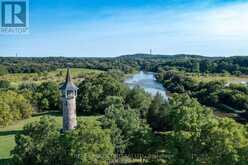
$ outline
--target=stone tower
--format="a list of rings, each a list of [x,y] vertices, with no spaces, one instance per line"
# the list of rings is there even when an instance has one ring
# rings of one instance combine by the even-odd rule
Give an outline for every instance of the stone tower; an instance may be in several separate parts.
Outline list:
[[[68,69],[67,67],[67,72],[66,79],[65,83],[60,87],[61,93],[61,97],[63,105],[63,130],[64,132],[75,128],[77,124],[76,115],[76,100],[78,87],[73,84],[71,76],[69,67]]]

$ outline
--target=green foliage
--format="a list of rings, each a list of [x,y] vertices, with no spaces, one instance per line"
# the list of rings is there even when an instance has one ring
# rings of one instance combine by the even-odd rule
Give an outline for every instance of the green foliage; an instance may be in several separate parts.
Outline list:
[[[71,132],[66,133],[63,140],[63,147],[66,149],[64,153],[64,157],[69,157],[67,162],[67,163],[64,164],[80,164],[89,165],[96,164],[107,165],[109,161],[113,158],[113,154],[114,148],[111,142],[111,139],[109,135],[109,131],[101,129],[99,126],[94,123],[81,122],[77,128],[77,129]]]
[[[106,74],[101,74],[96,77],[89,77],[87,78],[79,84],[79,94],[77,98],[77,107],[80,112],[95,113],[105,114],[104,113],[105,108],[104,103],[105,99],[109,96],[125,96],[126,87],[122,84],[122,83]]]
[[[248,138],[248,134],[247,130],[244,126],[237,123],[231,119],[226,118],[220,119],[214,116],[210,110],[203,107],[195,100],[191,99],[187,96],[176,96],[169,111],[168,118],[169,123],[172,127],[172,130],[167,132],[163,133],[165,144],[165,149],[169,156],[167,157],[168,161],[168,164],[183,164],[188,165],[211,164],[221,165],[223,164],[229,165],[248,164],[247,156]]]
[[[0,126],[5,126],[12,122],[13,118],[13,115],[9,112],[11,112],[10,107],[10,106],[1,99],[0,100]]]
[[[15,139],[17,144],[13,151],[12,152],[14,161],[18,164],[52,164],[60,161],[60,154],[61,150],[58,139],[59,139],[59,132],[56,128],[56,126],[55,121],[50,119],[46,117],[43,117],[40,121],[25,125],[22,133],[21,134],[17,134]]]
[[[122,108],[123,108],[124,103],[124,99],[122,97],[116,96],[109,96],[104,100],[103,105],[105,108],[106,109],[111,106],[113,106],[119,109]]]
[[[125,151],[129,153],[145,153],[150,147],[152,140],[152,134],[151,130],[147,124],[143,121],[140,119],[139,114],[137,114],[134,110],[128,109],[124,109],[124,107],[121,107],[117,108],[116,106],[112,105],[111,106],[107,108],[105,116],[102,120],[102,124],[104,128],[108,128],[111,130],[112,136],[112,143],[115,144],[115,152],[118,153],[122,153]]]
[[[124,81],[126,77],[125,76],[124,72],[121,70],[115,69],[111,69],[107,71],[108,76],[109,75],[113,78],[120,81]]]
[[[166,72],[164,71],[160,71],[157,76],[159,80],[170,92],[175,93],[186,93],[195,98],[202,104],[207,106],[214,107],[225,112],[230,112],[230,109],[234,109],[233,112],[236,113],[235,111],[241,111],[245,110],[248,111],[248,86],[241,84],[227,84],[223,81],[198,82],[180,73],[171,71]]]
[[[32,91],[30,92],[35,93],[37,89],[38,85],[34,83],[23,83],[19,85],[19,90],[22,91]]]
[[[89,165],[94,164],[98,164],[107,165],[109,160],[113,157],[113,146],[110,141],[109,131],[101,129],[96,123],[86,122],[80,122],[78,126],[75,130],[61,134],[57,130],[55,121],[49,118],[45,117],[38,122],[36,122],[26,125],[22,133],[16,136],[16,146],[12,153],[14,157],[14,161],[18,164],[43,164],[41,165],[58,164],[70,164],[74,165],[82,164]]]
[[[155,131],[164,131],[168,129],[169,129],[167,123],[166,118],[168,111],[167,113],[169,106],[167,102],[166,102],[162,96],[158,93],[153,99],[150,105],[147,116],[147,120],[154,132]]]
[[[8,71],[5,66],[1,65],[0,66],[0,76],[4,75],[8,73]]]
[[[32,112],[32,107],[28,101],[24,98],[24,96],[13,91],[1,91],[0,94],[0,126],[5,126],[12,122],[13,121],[27,118],[31,116]]]
[[[59,91],[58,86],[56,83],[50,82],[45,82],[43,83],[37,87],[34,94],[37,101],[38,106],[40,110],[57,110],[59,106],[59,99],[60,95]]]
[[[37,121],[39,121],[41,117],[48,116],[56,121],[57,130],[60,130],[58,129],[62,128],[62,119],[61,112],[59,111],[50,111],[48,112],[44,112],[37,114],[37,113],[31,117],[27,119],[21,120],[14,122],[9,125],[5,127],[0,128],[0,155],[1,159],[10,159],[13,157],[10,155],[10,151],[12,151],[16,145],[15,140],[15,135],[23,131],[23,128],[26,124],[31,123]],[[88,123],[97,122],[98,119],[102,117],[100,116],[77,116],[77,120],[80,121],[84,121]],[[0,160],[0,164],[2,163]]]
[[[122,72],[127,73],[133,73],[138,70],[157,71],[161,68],[167,70],[175,68],[182,71],[200,73],[224,73],[237,75],[244,74],[248,74],[247,63],[248,65],[248,57],[208,57],[192,55],[187,55],[183,54],[179,55],[153,55],[151,56],[147,54],[136,54],[132,55],[127,55],[114,58],[66,58],[62,57],[26,58],[16,58],[0,57],[0,63],[2,64],[0,67],[0,76],[1,74],[1,69],[4,74],[6,73],[6,67],[10,73],[40,73],[45,72],[52,71],[59,68],[65,68],[69,62],[73,68],[82,68],[97,69],[107,71],[111,69],[124,71]]]
[[[0,90],[5,89],[9,89],[10,87],[10,82],[5,80],[0,80]]]
[[[138,87],[134,87],[134,88],[128,91],[126,98],[126,102],[130,107],[131,108],[137,110],[140,114],[142,118],[146,118],[147,116],[148,110],[151,103],[151,98],[149,94],[147,93],[142,89]]]

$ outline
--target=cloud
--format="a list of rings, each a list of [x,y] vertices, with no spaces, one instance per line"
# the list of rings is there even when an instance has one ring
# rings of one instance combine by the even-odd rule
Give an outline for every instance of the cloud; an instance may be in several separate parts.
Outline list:
[[[229,4],[210,7],[211,1],[205,1],[204,5],[197,7],[197,5],[190,8],[183,5],[179,7],[169,6],[165,7],[141,8],[133,8],[111,9],[99,11],[96,16],[91,16],[89,20],[83,16],[73,20],[62,22],[54,27],[50,28],[44,24],[41,28],[34,28],[30,36],[10,39],[6,39],[5,45],[7,49],[1,49],[1,53],[10,53],[14,54],[19,51],[24,55],[35,56],[52,56],[56,55],[71,56],[117,56],[122,54],[142,52],[148,52],[149,49],[153,49],[155,53],[165,54],[186,53],[199,54],[215,56],[247,55],[248,49],[247,45],[248,39],[248,3],[243,3]]]

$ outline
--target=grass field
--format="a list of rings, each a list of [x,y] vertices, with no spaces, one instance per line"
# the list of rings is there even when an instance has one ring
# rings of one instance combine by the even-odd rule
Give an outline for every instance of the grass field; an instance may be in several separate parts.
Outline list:
[[[57,69],[56,71],[40,73],[23,73],[9,74],[1,76],[0,75],[0,80],[6,80],[10,82],[14,87],[20,84],[21,83],[36,83],[38,84],[44,82],[51,81],[55,82],[60,83],[65,80],[64,79],[66,74],[66,69]],[[98,74],[102,72],[104,72],[103,71],[91,69],[75,68],[71,68],[71,73],[73,78],[75,82],[77,82],[81,80],[86,76],[90,74]]]
[[[224,81],[229,83],[233,83],[248,82],[248,76],[242,76],[226,75],[216,74],[200,75],[195,74],[193,75],[189,75],[190,77],[199,82],[202,81],[202,82],[217,81]]]
[[[39,121],[40,117],[45,116],[50,116],[55,119],[57,124],[58,128],[62,128],[62,117],[60,113],[58,112],[48,112],[50,113],[45,113],[37,114],[32,117],[28,119],[19,121],[9,126],[2,128],[0,128],[0,165],[1,163],[1,159],[7,159],[11,158],[10,151],[14,148],[15,144],[15,136],[17,133],[22,131],[24,125],[35,121]],[[78,120],[85,120],[90,122],[91,121],[95,121],[100,117],[98,116],[80,116],[79,115]]]

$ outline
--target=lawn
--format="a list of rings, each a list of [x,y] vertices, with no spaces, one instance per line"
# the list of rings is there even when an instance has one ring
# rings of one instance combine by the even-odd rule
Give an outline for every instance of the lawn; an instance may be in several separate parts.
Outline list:
[[[61,128],[62,126],[62,117],[60,113],[55,111],[54,112],[50,112],[37,114],[30,118],[25,120],[18,121],[11,125],[3,128],[0,128],[0,165],[1,163],[1,159],[7,159],[11,158],[10,151],[14,148],[15,144],[15,135],[20,132],[21,132],[24,125],[32,122],[37,121],[43,116],[49,116],[55,119],[57,123],[58,128]],[[98,116],[79,116],[78,119],[81,120],[89,121],[90,122],[95,121],[100,117]]]

